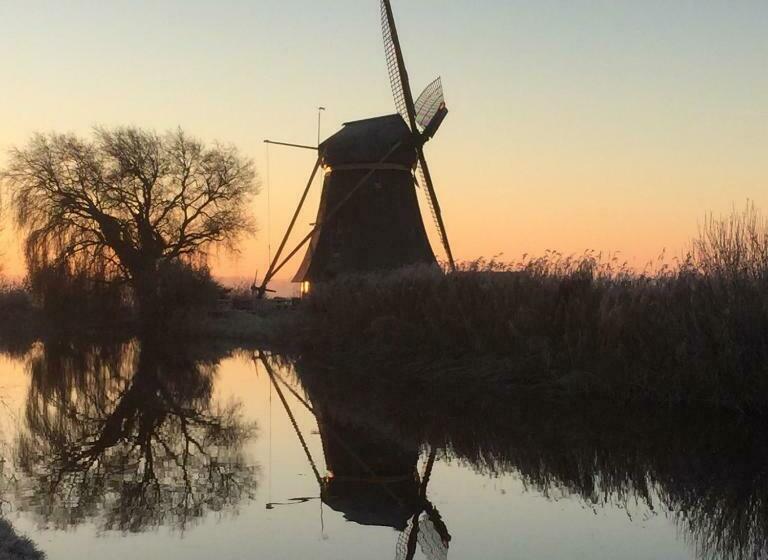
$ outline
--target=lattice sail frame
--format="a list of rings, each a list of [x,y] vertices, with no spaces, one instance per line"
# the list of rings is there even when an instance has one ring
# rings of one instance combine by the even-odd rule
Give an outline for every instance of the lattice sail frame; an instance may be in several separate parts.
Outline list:
[[[396,109],[408,123],[409,119],[401,75],[398,64],[396,47],[393,38],[392,30],[390,27],[385,4],[383,0],[380,5],[382,30],[384,42],[387,67]]]
[[[445,99],[440,76],[427,86],[415,102],[416,118],[418,125],[424,128],[430,123],[440,109],[445,106]],[[444,237],[438,222],[437,214],[433,203],[431,197],[425,196],[441,242],[445,245],[447,241]],[[417,185],[426,185],[426,180],[422,164],[418,163],[416,173]]]
[[[423,196],[426,200],[441,243],[445,246],[446,240],[439,225],[439,221],[437,216],[437,212],[430,196],[428,195]],[[423,192],[426,192],[426,177],[421,163],[419,162],[416,169],[416,185],[419,187],[424,186]]]
[[[417,530],[416,539],[423,556],[428,560],[448,560],[449,545],[443,539],[427,513],[421,513],[415,527],[413,518],[408,521],[406,529],[399,534],[395,552],[395,560],[411,560],[408,554],[408,545],[413,531]]]
[[[396,109],[407,123],[411,123],[404,91],[403,80],[398,62],[398,54],[389,20],[385,0],[380,1],[380,13],[387,68]],[[414,115],[417,125],[423,128],[427,126],[437,112],[445,103],[441,80],[439,77],[427,86],[414,104],[416,115]],[[450,258],[449,245],[445,235],[434,203],[431,197],[427,194],[426,198],[439,238]],[[421,162],[416,167],[414,178],[416,185],[426,185],[426,178]],[[419,134],[419,130],[413,130],[413,134]]]
[[[415,102],[416,120],[419,125],[422,129],[426,128],[441,108],[445,106],[445,99],[440,76],[426,87]]]

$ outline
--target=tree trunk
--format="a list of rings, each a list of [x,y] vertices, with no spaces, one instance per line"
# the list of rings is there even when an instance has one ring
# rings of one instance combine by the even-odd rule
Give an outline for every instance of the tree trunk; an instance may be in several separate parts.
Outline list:
[[[138,308],[139,324],[142,333],[149,335],[157,331],[162,318],[161,305],[158,292],[158,276],[156,272],[156,267],[149,267],[134,275],[133,280],[133,285],[136,303]]]

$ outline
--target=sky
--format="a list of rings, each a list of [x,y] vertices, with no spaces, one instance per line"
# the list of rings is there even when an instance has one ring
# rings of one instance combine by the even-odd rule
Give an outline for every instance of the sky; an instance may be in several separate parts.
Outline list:
[[[442,75],[450,115],[426,150],[455,255],[461,260],[499,255],[508,261],[550,249],[569,254],[592,250],[616,254],[638,268],[661,254],[681,255],[706,213],[725,214],[751,200],[768,213],[768,1],[648,0],[643,2],[612,0],[392,0],[414,92]],[[330,136],[346,121],[394,112],[383,52],[378,0],[58,1],[0,0],[0,167],[5,164],[9,147],[24,144],[34,132],[72,132],[88,136],[93,126],[134,125],[161,131],[180,127],[207,142],[232,143],[257,164],[262,188],[252,207],[261,231],[243,244],[239,255],[219,253],[211,260],[216,275],[248,278],[267,269],[269,246],[276,247],[312,168],[313,153],[265,146],[264,138],[311,144],[317,140],[317,106],[325,106],[321,135]],[[0,244],[6,274],[24,274],[15,236],[6,214]],[[314,220],[321,184],[316,182],[295,238],[302,238]],[[298,258],[282,275],[288,278],[299,264]]]

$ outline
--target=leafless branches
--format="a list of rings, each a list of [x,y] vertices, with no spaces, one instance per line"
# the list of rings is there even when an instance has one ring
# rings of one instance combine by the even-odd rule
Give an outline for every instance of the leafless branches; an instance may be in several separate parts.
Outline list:
[[[80,270],[92,266],[108,269],[112,277],[126,279],[134,284],[149,280],[162,262],[177,259],[204,258],[210,246],[221,245],[234,250],[242,235],[254,232],[254,223],[248,209],[249,198],[259,192],[253,162],[239,155],[236,148],[218,145],[209,148],[180,130],[162,135],[135,128],[97,128],[91,141],[67,134],[35,135],[26,147],[11,150],[9,165],[0,175],[10,189],[10,203],[16,224],[25,235],[25,253],[30,269],[55,263]]]

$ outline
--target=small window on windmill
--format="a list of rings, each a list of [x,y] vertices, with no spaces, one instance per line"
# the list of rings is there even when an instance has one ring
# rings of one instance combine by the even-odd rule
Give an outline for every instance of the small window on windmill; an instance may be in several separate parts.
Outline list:
[[[300,287],[300,294],[302,298],[307,296],[310,293],[311,289],[311,283],[308,281],[302,281]]]

